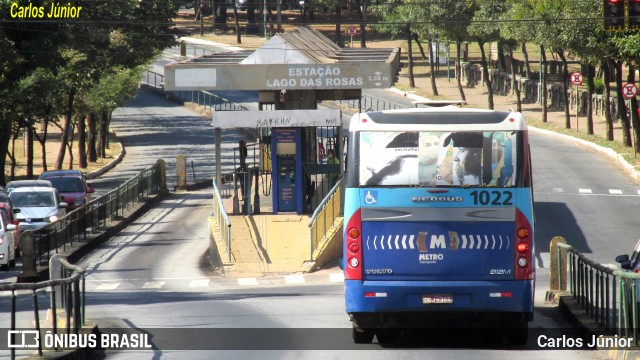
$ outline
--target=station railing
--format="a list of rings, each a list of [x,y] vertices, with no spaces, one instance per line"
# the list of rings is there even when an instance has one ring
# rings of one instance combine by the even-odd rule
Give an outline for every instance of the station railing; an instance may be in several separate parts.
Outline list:
[[[228,262],[232,262],[231,241],[231,223],[229,219],[223,203],[223,199],[220,191],[217,185],[215,180],[211,183],[213,183],[213,210],[212,215],[214,216],[221,238],[225,245],[228,259]]]
[[[560,283],[559,289],[568,290],[573,298],[600,330],[626,338],[632,338],[635,345],[640,345],[640,339],[638,331],[639,320],[637,287],[640,279],[640,274],[614,269],[595,262],[589,259],[570,245],[557,242],[558,271],[560,275],[564,264],[568,272],[567,284]],[[567,253],[567,262],[562,264],[562,251]],[[560,281],[564,276],[558,275]]]
[[[0,292],[11,292],[10,328],[11,332],[8,336],[9,344],[20,344],[22,339],[17,339],[17,335],[26,329],[18,325],[17,316],[19,312],[18,298],[24,298],[31,297],[31,302],[20,302],[24,310],[33,310],[33,316],[32,321],[21,321],[21,323],[33,324],[33,328],[39,336],[37,347],[28,349],[30,356],[32,351],[37,350],[38,356],[43,356],[42,340],[44,336],[43,330],[50,331],[53,336],[60,332],[78,334],[85,322],[85,272],[83,268],[69,263],[65,257],[57,256],[51,258],[50,268],[57,268],[56,264],[60,264],[58,273],[53,275],[51,280],[34,283],[22,283],[0,284]],[[38,294],[49,294],[49,304],[42,305]],[[40,312],[50,310],[50,316],[44,317],[47,322],[43,322]],[[10,348],[11,359],[16,359],[16,346]],[[58,319],[59,311],[64,312],[65,318]],[[59,321],[65,328],[59,329]]]
[[[342,198],[344,179],[344,177],[337,182],[318,206],[315,210],[309,222],[310,236],[310,260],[314,260],[314,253],[323,239],[329,234],[334,234],[329,230],[335,230],[336,221],[343,211],[342,205],[343,203]]]

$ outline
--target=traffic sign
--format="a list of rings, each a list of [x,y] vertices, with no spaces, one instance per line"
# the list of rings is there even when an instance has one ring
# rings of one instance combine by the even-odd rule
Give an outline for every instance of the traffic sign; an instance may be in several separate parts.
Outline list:
[[[351,26],[346,30],[346,34],[350,36],[354,36],[357,35],[357,28],[355,26]]]
[[[637,88],[635,84],[631,83],[626,83],[623,87],[623,96],[627,99],[631,99],[637,96]]]
[[[572,84],[577,85],[582,85],[583,81],[583,75],[579,72],[573,72],[570,76],[570,80]]]

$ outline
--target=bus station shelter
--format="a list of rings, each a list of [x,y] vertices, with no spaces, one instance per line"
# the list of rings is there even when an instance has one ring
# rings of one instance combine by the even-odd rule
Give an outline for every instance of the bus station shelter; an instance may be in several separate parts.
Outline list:
[[[259,92],[260,109],[269,110],[235,112],[217,111],[212,114],[212,123],[216,130],[216,158],[220,160],[220,129],[231,128],[263,128],[265,136],[260,137],[261,146],[269,147],[270,156],[258,171],[273,170],[273,213],[295,211],[299,214],[304,213],[305,180],[310,174],[342,172],[342,165],[322,164],[318,149],[323,140],[318,137],[316,129],[320,127],[333,127],[333,145],[337,154],[344,156],[342,145],[342,122],[339,110],[318,109],[318,103],[327,100],[360,100],[363,89],[390,88],[396,81],[400,66],[400,49],[341,48],[321,33],[309,27],[301,27],[293,31],[277,34],[256,50],[243,50],[217,53],[175,62],[165,66],[165,90],[173,91],[188,90],[254,90]],[[220,170],[219,166],[216,170],[216,178],[219,184]]]

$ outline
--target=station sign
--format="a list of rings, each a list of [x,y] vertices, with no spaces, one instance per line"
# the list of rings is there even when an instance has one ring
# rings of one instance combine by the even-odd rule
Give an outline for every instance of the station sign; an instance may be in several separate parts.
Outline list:
[[[195,64],[175,66],[169,65],[165,66],[165,90],[171,91],[188,90],[318,90],[345,89],[386,88],[393,86],[394,81],[393,66],[388,63],[360,62],[348,62],[350,63],[328,64],[250,64],[201,65]]]

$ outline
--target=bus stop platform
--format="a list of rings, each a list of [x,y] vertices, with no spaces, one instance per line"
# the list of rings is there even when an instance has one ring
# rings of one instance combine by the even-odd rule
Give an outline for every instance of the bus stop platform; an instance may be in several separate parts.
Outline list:
[[[260,214],[242,215],[233,215],[233,201],[231,197],[222,198],[231,226],[231,236],[230,245],[224,240],[215,216],[208,216],[208,222],[210,237],[210,253],[215,266],[222,268],[227,277],[251,277],[255,276],[311,272],[327,265],[335,265],[342,252],[342,217],[338,217],[320,242],[312,252],[310,223],[312,218],[312,213],[298,214],[294,212],[283,212],[273,213],[270,196],[263,196],[261,200]]]

